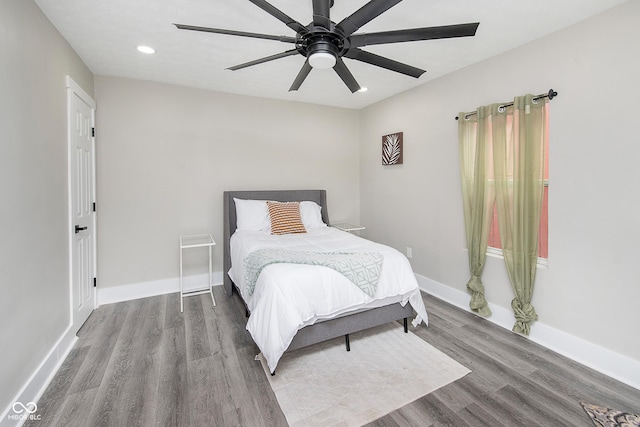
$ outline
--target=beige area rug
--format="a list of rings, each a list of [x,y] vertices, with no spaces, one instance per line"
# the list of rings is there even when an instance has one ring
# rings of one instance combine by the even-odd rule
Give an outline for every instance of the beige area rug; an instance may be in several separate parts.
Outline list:
[[[270,375],[265,361],[260,354],[260,361],[290,426],[359,426],[377,419],[417,399],[466,375],[471,371],[410,332],[406,335],[400,325],[393,323],[350,335],[351,351],[346,353],[344,337],[338,338],[287,353],[279,361],[275,376]]]

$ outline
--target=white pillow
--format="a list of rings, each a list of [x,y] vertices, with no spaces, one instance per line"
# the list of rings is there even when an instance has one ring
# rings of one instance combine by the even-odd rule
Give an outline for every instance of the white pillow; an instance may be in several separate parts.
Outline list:
[[[262,200],[247,200],[234,198],[236,210],[236,222],[237,230],[262,231],[268,231],[270,228],[270,220],[268,211],[266,201]]]
[[[312,201],[301,201],[300,204],[300,212],[303,224],[306,229],[310,229],[324,227],[327,225],[322,221],[321,207],[316,203]]]

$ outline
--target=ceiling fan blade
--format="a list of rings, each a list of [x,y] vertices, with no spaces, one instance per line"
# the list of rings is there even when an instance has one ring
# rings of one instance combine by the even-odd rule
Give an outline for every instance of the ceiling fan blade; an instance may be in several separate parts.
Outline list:
[[[466,37],[475,35],[479,23],[462,24],[411,29],[373,33],[368,33],[355,34],[350,37],[351,47],[360,47],[369,45],[416,41],[449,38]]]
[[[323,27],[329,30],[331,29],[330,12],[331,0],[313,0],[313,21],[314,25]]]
[[[426,71],[397,61],[355,48],[353,48],[345,53],[345,57],[363,62],[413,77],[418,78]]]
[[[344,62],[341,58],[337,58],[336,64],[333,68],[339,76],[347,86],[353,94],[361,89],[354,77],[346,66]]]
[[[230,30],[196,26],[181,24],[174,24],[178,29],[187,30],[205,32],[220,34],[255,38],[273,40],[290,43],[296,43],[296,38],[287,36],[279,36],[264,34],[255,33]]]
[[[290,91],[297,91],[306,78],[310,72],[312,68],[307,59],[304,64],[293,83],[289,90]]]
[[[341,21],[337,26],[346,36],[350,36],[352,34],[364,25],[389,9],[402,1],[403,0],[371,0],[361,8]]]
[[[232,67],[226,68],[228,69],[234,71],[255,65],[286,57],[294,55],[299,53],[296,49],[292,49],[287,51],[269,56],[238,65]]]
[[[264,0],[248,0],[282,22],[297,33],[305,34],[309,31],[305,26],[300,23],[287,15],[266,1]]]

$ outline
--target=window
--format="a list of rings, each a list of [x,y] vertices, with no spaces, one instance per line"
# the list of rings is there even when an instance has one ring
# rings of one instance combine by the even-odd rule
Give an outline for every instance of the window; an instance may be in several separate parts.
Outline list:
[[[544,143],[545,158],[544,173],[544,189],[538,239],[538,266],[546,266],[548,258],[548,201],[549,179],[549,136],[547,127]],[[497,210],[494,204],[493,217],[489,234],[487,254],[493,255],[502,256],[502,247],[499,234]],[[547,122],[548,124],[548,115]]]

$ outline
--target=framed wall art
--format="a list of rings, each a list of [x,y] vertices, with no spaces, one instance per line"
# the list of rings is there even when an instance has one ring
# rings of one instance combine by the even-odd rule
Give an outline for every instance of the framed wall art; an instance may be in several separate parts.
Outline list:
[[[403,132],[398,132],[392,134],[386,135],[382,137],[382,165],[394,165],[403,164]]]

